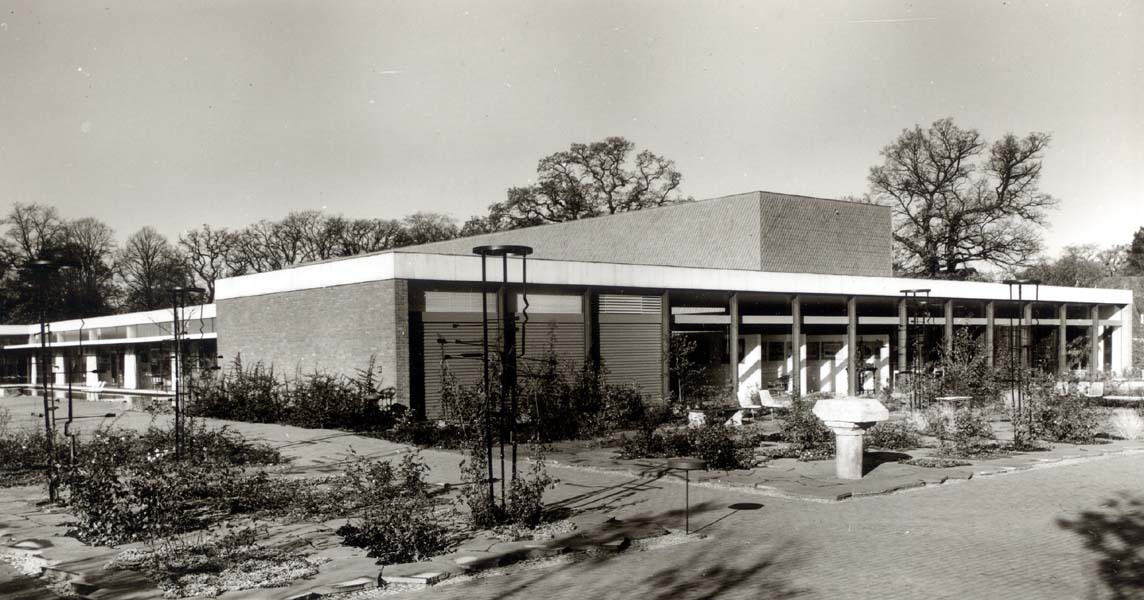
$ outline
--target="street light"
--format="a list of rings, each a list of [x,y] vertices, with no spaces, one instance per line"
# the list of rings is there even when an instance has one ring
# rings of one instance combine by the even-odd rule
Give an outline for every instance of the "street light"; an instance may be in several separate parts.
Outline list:
[[[175,444],[176,458],[182,457],[184,419],[183,414],[184,410],[181,385],[184,355],[182,346],[183,338],[183,312],[186,307],[186,302],[189,296],[206,292],[202,287],[177,286],[170,289],[172,301],[172,327],[174,351],[175,358],[172,377],[174,384],[175,436]]]
[[[924,350],[926,329],[928,322],[928,300],[931,290],[927,288],[902,289],[900,292],[907,301],[907,322],[906,326],[907,354],[911,345],[910,334],[910,325],[918,325],[917,318],[917,307],[920,298],[924,298],[919,302],[926,307],[926,311],[923,315],[922,322],[922,334],[920,341],[916,334],[912,342],[913,350],[912,361],[908,361],[910,377],[910,407],[912,411],[919,408],[917,395],[919,370],[918,366],[919,354]]]
[[[512,256],[520,258],[522,266],[522,290],[524,297],[522,328],[522,348],[524,341],[524,331],[528,321],[527,278],[527,256],[533,253],[532,247],[519,245],[487,245],[474,247],[471,252],[481,257],[481,279],[483,386],[486,403],[486,443],[488,467],[490,503],[494,497],[493,470],[493,448],[490,416],[492,412],[489,369],[487,291],[487,257],[502,257],[502,276],[498,296],[498,313],[502,321],[501,384],[500,406],[498,412],[500,429],[501,501],[503,510],[506,504],[505,481],[505,421],[507,414],[504,397],[511,395],[511,416],[512,471],[514,482],[517,474],[517,449],[516,422],[517,418],[516,365],[517,351],[514,320],[510,310],[508,283],[508,257]]]
[[[45,431],[45,448],[48,458],[48,485],[49,501],[54,504],[58,499],[58,482],[54,444],[54,398],[50,395],[49,386],[52,359],[47,337],[47,308],[48,296],[47,291],[49,275],[63,269],[75,266],[64,262],[44,259],[39,259],[25,263],[25,268],[34,274],[40,330],[41,389],[43,400]]]
[[[1034,309],[1039,299],[1039,288],[1041,281],[1037,279],[1008,279],[1001,282],[1009,287],[1009,298],[1012,302],[1014,289],[1016,287],[1019,316],[1018,320],[1021,326],[1018,337],[1013,335],[1011,318],[1010,323],[1009,341],[1010,369],[1010,383],[1015,386],[1012,405],[1015,414],[1019,417],[1024,417],[1027,380],[1024,372],[1027,364],[1032,365],[1030,341],[1024,333],[1026,327],[1030,328],[1028,338],[1032,338],[1032,314],[1027,323],[1024,314],[1023,287],[1027,285],[1034,285]],[[1026,434],[1031,433],[1031,423],[1026,419],[1022,419],[1026,425],[1027,429]],[[1018,368],[1018,359],[1021,363]]]

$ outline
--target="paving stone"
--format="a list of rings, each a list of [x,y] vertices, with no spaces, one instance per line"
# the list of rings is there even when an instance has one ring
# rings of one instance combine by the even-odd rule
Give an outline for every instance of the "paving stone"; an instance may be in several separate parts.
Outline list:
[[[377,582],[376,578],[368,577],[361,577],[335,584],[331,587],[338,593],[344,593],[353,592],[371,589],[377,586]]]

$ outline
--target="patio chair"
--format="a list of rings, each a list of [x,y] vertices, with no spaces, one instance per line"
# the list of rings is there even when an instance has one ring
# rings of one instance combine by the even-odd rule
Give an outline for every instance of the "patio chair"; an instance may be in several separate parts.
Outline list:
[[[1098,398],[1103,397],[1105,392],[1104,387],[1104,381],[1096,381],[1090,383],[1088,387],[1084,390],[1084,395],[1089,398]]]

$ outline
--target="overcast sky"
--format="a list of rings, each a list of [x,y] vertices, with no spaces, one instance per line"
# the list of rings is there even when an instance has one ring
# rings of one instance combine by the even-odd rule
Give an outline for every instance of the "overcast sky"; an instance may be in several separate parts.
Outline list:
[[[441,2],[233,0],[229,2],[0,0],[0,210],[17,201],[56,205],[65,217],[98,216],[124,236],[149,223],[169,235],[203,223],[233,227],[303,209],[392,219],[417,210],[444,211],[462,220],[503,198],[507,186],[527,184],[541,155],[614,134],[674,160],[684,176],[683,192],[698,199],[758,189],[831,198],[865,192],[867,170],[902,129],[948,116],[992,140],[1007,132],[1049,131],[1054,138],[1045,158],[1043,190],[1063,200],[1045,237],[1053,250],[1072,243],[1124,243],[1144,221],[1144,3],[1128,1],[1028,2]]]

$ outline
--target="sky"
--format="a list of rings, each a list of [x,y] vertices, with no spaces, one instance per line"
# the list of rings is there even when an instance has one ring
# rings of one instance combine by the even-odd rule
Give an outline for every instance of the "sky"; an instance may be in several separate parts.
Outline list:
[[[541,156],[616,134],[677,163],[685,194],[700,199],[758,189],[832,198],[865,193],[869,168],[901,130],[949,116],[989,139],[1041,130],[1053,136],[1044,160],[1042,189],[1062,201],[1044,236],[1051,252],[1070,244],[1126,244],[1144,217],[1144,1],[801,2],[549,1],[486,2],[255,0],[210,1],[0,0],[0,211],[17,202],[54,205],[65,218],[99,217],[123,237],[148,224],[171,236],[203,224],[234,227],[308,208],[355,217],[397,218],[419,210],[441,211],[463,220],[504,198],[506,188],[530,183]]]

